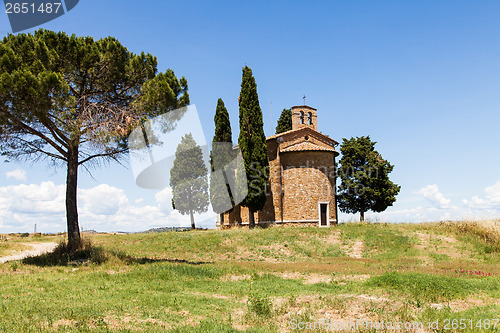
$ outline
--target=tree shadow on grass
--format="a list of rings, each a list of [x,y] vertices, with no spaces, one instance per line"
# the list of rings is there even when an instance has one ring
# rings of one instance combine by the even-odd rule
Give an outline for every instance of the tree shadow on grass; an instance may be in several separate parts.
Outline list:
[[[143,258],[136,257],[132,257],[128,255],[123,258],[127,264],[143,264],[160,262],[181,263],[187,264],[194,265],[213,264],[213,262],[195,261],[190,261],[182,259],[175,259],[159,258],[155,258],[141,257]]]
[[[106,251],[103,247],[94,245],[88,240],[82,240],[81,245],[79,249],[71,251],[65,242],[60,243],[52,252],[45,253],[37,256],[29,257],[22,259],[23,264],[45,267],[56,266],[75,266],[91,264],[101,265],[112,258],[118,259],[128,265],[137,264],[144,264],[160,262],[181,263],[193,265],[211,264],[213,262],[194,261],[190,261],[182,259],[175,259],[139,257],[133,257],[122,252]]]

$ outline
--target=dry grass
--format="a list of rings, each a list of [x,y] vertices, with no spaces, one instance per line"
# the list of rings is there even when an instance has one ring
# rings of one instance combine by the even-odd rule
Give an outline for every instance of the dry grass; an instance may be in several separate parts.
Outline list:
[[[465,236],[474,236],[479,239],[489,244],[493,247],[494,252],[500,252],[500,220],[477,220],[453,221],[440,222],[439,224],[440,226],[457,234]]]

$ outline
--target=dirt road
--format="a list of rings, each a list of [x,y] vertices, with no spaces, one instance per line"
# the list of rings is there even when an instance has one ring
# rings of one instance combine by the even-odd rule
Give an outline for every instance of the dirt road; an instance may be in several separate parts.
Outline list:
[[[52,251],[57,245],[57,243],[25,243],[23,244],[32,247],[32,249],[28,250],[21,251],[15,254],[8,256],[0,257],[0,264],[8,261],[16,260],[20,260],[30,256],[36,256],[48,252]]]

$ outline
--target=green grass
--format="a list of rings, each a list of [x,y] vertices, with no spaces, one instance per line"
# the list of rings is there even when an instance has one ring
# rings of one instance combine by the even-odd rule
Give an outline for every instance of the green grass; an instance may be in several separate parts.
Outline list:
[[[321,320],[331,315],[337,318],[351,317],[390,321],[423,321],[466,318],[476,321],[498,317],[500,293],[500,269],[497,252],[481,253],[479,245],[490,246],[493,239],[455,230],[452,225],[433,224],[367,224],[352,223],[332,228],[280,228],[156,233],[152,234],[86,235],[91,241],[79,253],[67,255],[61,245],[54,253],[0,265],[0,332],[107,332],[111,331],[228,332],[285,332],[291,320]],[[423,247],[415,232],[429,235],[430,243]],[[5,242],[7,251],[24,242],[20,239]],[[362,243],[361,257],[353,256],[353,245]],[[54,241],[54,237],[40,236],[37,241]],[[442,235],[457,241],[452,243],[440,241]],[[469,274],[469,270],[482,274]]]
[[[446,301],[459,298],[463,298],[481,292],[486,292],[494,297],[500,296],[500,277],[489,277],[481,279],[473,279],[461,277],[451,277],[439,276],[417,273],[408,273],[390,272],[379,276],[372,277],[367,283],[370,286],[374,286],[385,290],[400,292],[417,300],[422,300],[431,302]]]

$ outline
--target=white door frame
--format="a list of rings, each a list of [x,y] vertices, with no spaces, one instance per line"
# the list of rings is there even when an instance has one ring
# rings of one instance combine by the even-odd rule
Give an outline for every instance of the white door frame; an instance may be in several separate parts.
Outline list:
[[[324,202],[320,201],[319,203],[318,201],[318,217],[319,215],[318,223],[319,227],[330,227],[329,214],[329,206],[330,202]],[[321,225],[321,204],[326,204],[326,226]]]

